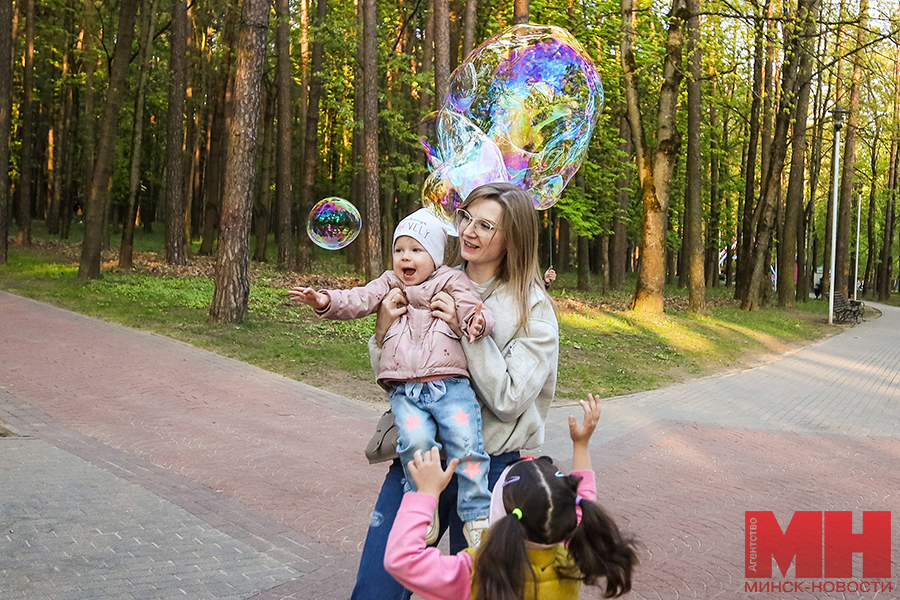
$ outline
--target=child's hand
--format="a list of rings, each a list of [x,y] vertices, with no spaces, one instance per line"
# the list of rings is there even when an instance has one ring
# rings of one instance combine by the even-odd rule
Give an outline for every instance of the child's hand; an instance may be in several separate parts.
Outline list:
[[[310,288],[296,287],[288,291],[291,301],[300,301],[316,309],[322,309],[327,307],[330,303],[330,297],[326,294],[318,292]]]
[[[418,492],[436,497],[445,489],[449,482],[460,460],[454,458],[450,460],[446,470],[441,467],[440,452],[436,446],[423,454],[421,450],[416,450],[413,460],[408,463],[409,472],[415,482]]]
[[[583,421],[579,426],[575,416],[568,416],[569,424],[570,436],[574,444],[587,444],[595,429],[601,413],[600,402],[599,397],[595,398],[592,394],[588,394],[587,399],[579,401],[584,411],[584,417]]]
[[[482,312],[482,304],[478,303],[475,314],[473,316],[468,326],[468,341],[473,344],[484,331],[486,323],[486,321]]]

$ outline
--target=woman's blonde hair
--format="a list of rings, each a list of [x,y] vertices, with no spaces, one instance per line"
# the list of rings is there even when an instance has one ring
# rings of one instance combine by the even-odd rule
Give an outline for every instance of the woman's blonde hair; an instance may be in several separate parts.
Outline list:
[[[509,183],[493,183],[480,186],[472,191],[459,208],[465,209],[478,202],[485,200],[493,200],[499,203],[503,208],[501,220],[498,226],[503,232],[506,245],[506,252],[496,276],[498,282],[508,284],[518,307],[518,328],[526,331],[530,314],[531,294],[535,289],[545,294],[539,270],[538,249],[539,223],[531,196],[521,189]],[[463,262],[460,257],[457,262]]]

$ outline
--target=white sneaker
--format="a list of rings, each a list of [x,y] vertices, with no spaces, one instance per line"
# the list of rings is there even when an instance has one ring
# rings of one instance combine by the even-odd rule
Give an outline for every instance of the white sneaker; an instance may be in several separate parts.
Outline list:
[[[426,533],[426,545],[433,545],[437,541],[440,530],[438,507],[436,506],[434,510],[432,521],[429,524]]]
[[[473,521],[468,521],[464,523],[463,532],[466,540],[471,548],[478,548],[480,545],[482,537],[482,533],[489,528],[489,519],[486,517],[480,517]]]

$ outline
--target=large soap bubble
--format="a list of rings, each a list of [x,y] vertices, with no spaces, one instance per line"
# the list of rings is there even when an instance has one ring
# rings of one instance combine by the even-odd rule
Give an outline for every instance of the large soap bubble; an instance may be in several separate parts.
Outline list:
[[[521,24],[490,38],[469,55],[451,76],[449,93],[439,114],[430,116],[429,122],[437,138],[425,145],[435,174],[445,165],[452,162],[457,172],[464,175],[460,156],[474,157],[484,145],[478,133],[487,137],[500,152],[506,172],[506,179],[500,169],[475,167],[470,170],[477,183],[456,187],[455,194],[462,198],[487,177],[499,177],[495,181],[508,181],[530,192],[537,208],[548,208],[555,204],[567,183],[582,164],[603,103],[603,90],[599,74],[579,42],[566,30],[554,26]],[[453,197],[435,197],[439,193],[449,193],[448,186],[425,185],[426,205],[446,207],[453,204]]]
[[[307,224],[307,233],[311,240],[319,247],[330,250],[335,250],[343,248],[355,240],[361,231],[362,223],[361,215],[355,206],[346,200],[336,197],[329,197],[318,202],[310,211]]]

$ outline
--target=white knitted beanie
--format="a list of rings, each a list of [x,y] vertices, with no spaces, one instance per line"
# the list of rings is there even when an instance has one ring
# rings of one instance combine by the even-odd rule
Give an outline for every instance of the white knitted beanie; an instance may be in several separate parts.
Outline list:
[[[406,217],[398,224],[394,232],[392,243],[395,243],[398,237],[407,236],[416,240],[423,246],[433,259],[436,268],[442,265],[447,238],[447,233],[441,221],[428,209],[422,208]]]

